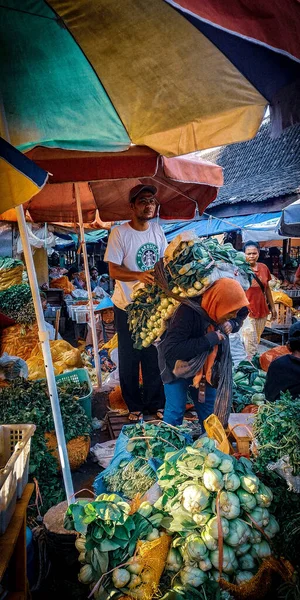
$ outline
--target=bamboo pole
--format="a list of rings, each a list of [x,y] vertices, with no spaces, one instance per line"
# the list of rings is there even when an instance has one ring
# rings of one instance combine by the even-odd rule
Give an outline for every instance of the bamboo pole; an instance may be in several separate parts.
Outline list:
[[[97,334],[96,329],[96,323],[93,304],[93,300],[92,293],[89,270],[88,259],[85,238],[83,221],[80,197],[80,192],[78,183],[75,183],[75,196],[76,200],[79,224],[80,230],[81,244],[83,255],[87,289],[88,293],[89,306],[90,312],[90,323],[92,332],[92,336],[94,352],[94,358],[97,380],[98,386],[100,389],[102,385],[101,372],[98,344]]]

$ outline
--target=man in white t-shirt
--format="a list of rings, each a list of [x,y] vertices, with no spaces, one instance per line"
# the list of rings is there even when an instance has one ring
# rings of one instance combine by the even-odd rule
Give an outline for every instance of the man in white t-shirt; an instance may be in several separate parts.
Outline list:
[[[129,198],[132,214],[131,221],[120,226],[114,228],[110,234],[104,260],[109,263],[109,269],[110,277],[115,280],[115,289],[112,299],[115,306],[116,326],[118,337],[119,368],[120,382],[123,397],[129,409],[129,420],[136,421],[141,418],[144,410],[151,414],[155,413],[161,418],[165,400],[163,388],[159,372],[156,347],[152,345],[141,350],[133,349],[133,343],[127,321],[126,307],[132,300],[131,296],[134,285],[139,282],[147,284],[154,282],[152,271],[156,262],[163,256],[167,242],[161,227],[155,222],[151,222],[156,213],[157,203],[155,196],[157,190],[154,186],[140,184],[131,189]],[[139,366],[141,365],[143,380],[143,396],[141,400],[139,385]]]

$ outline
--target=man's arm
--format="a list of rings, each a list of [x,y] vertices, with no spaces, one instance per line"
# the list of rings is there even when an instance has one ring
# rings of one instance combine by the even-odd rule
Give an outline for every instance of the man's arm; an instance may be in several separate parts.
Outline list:
[[[111,278],[117,280],[125,282],[135,281],[139,281],[145,284],[153,284],[154,278],[152,271],[146,271],[142,272],[138,271],[132,271],[123,265],[119,265],[112,262],[108,262],[109,268],[109,274]]]

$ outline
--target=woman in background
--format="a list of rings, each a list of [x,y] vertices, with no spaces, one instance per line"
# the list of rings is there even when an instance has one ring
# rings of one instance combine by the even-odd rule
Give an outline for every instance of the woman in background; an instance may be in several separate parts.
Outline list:
[[[246,258],[253,272],[253,280],[251,285],[246,294],[249,304],[249,314],[244,322],[242,330],[242,335],[248,357],[251,359],[256,353],[260,342],[261,336],[265,327],[268,315],[271,311],[272,318],[276,319],[277,315],[269,285],[271,278],[271,274],[268,268],[265,264],[258,262],[260,251],[259,243],[252,241],[248,241],[244,247]]]

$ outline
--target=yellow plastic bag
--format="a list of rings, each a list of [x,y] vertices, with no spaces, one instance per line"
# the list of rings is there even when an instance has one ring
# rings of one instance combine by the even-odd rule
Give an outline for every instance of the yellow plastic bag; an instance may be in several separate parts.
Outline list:
[[[59,375],[68,370],[82,367],[82,360],[80,351],[64,340],[56,340],[50,342],[50,346],[54,369],[55,375]],[[38,344],[27,361],[29,371],[29,375],[28,377],[30,380],[44,378],[46,377],[42,352],[40,344]]]
[[[274,303],[281,303],[288,307],[292,308],[293,306],[293,300],[287,294],[282,291],[272,291],[272,296]]]
[[[204,426],[207,433],[208,437],[213,439],[217,442],[217,446],[219,450],[227,454],[230,454],[230,446],[225,430],[223,426],[216,415],[212,414],[204,421]]]
[[[117,332],[110,340],[103,345],[101,349],[107,349],[110,355],[110,352],[118,347],[118,337]]]

